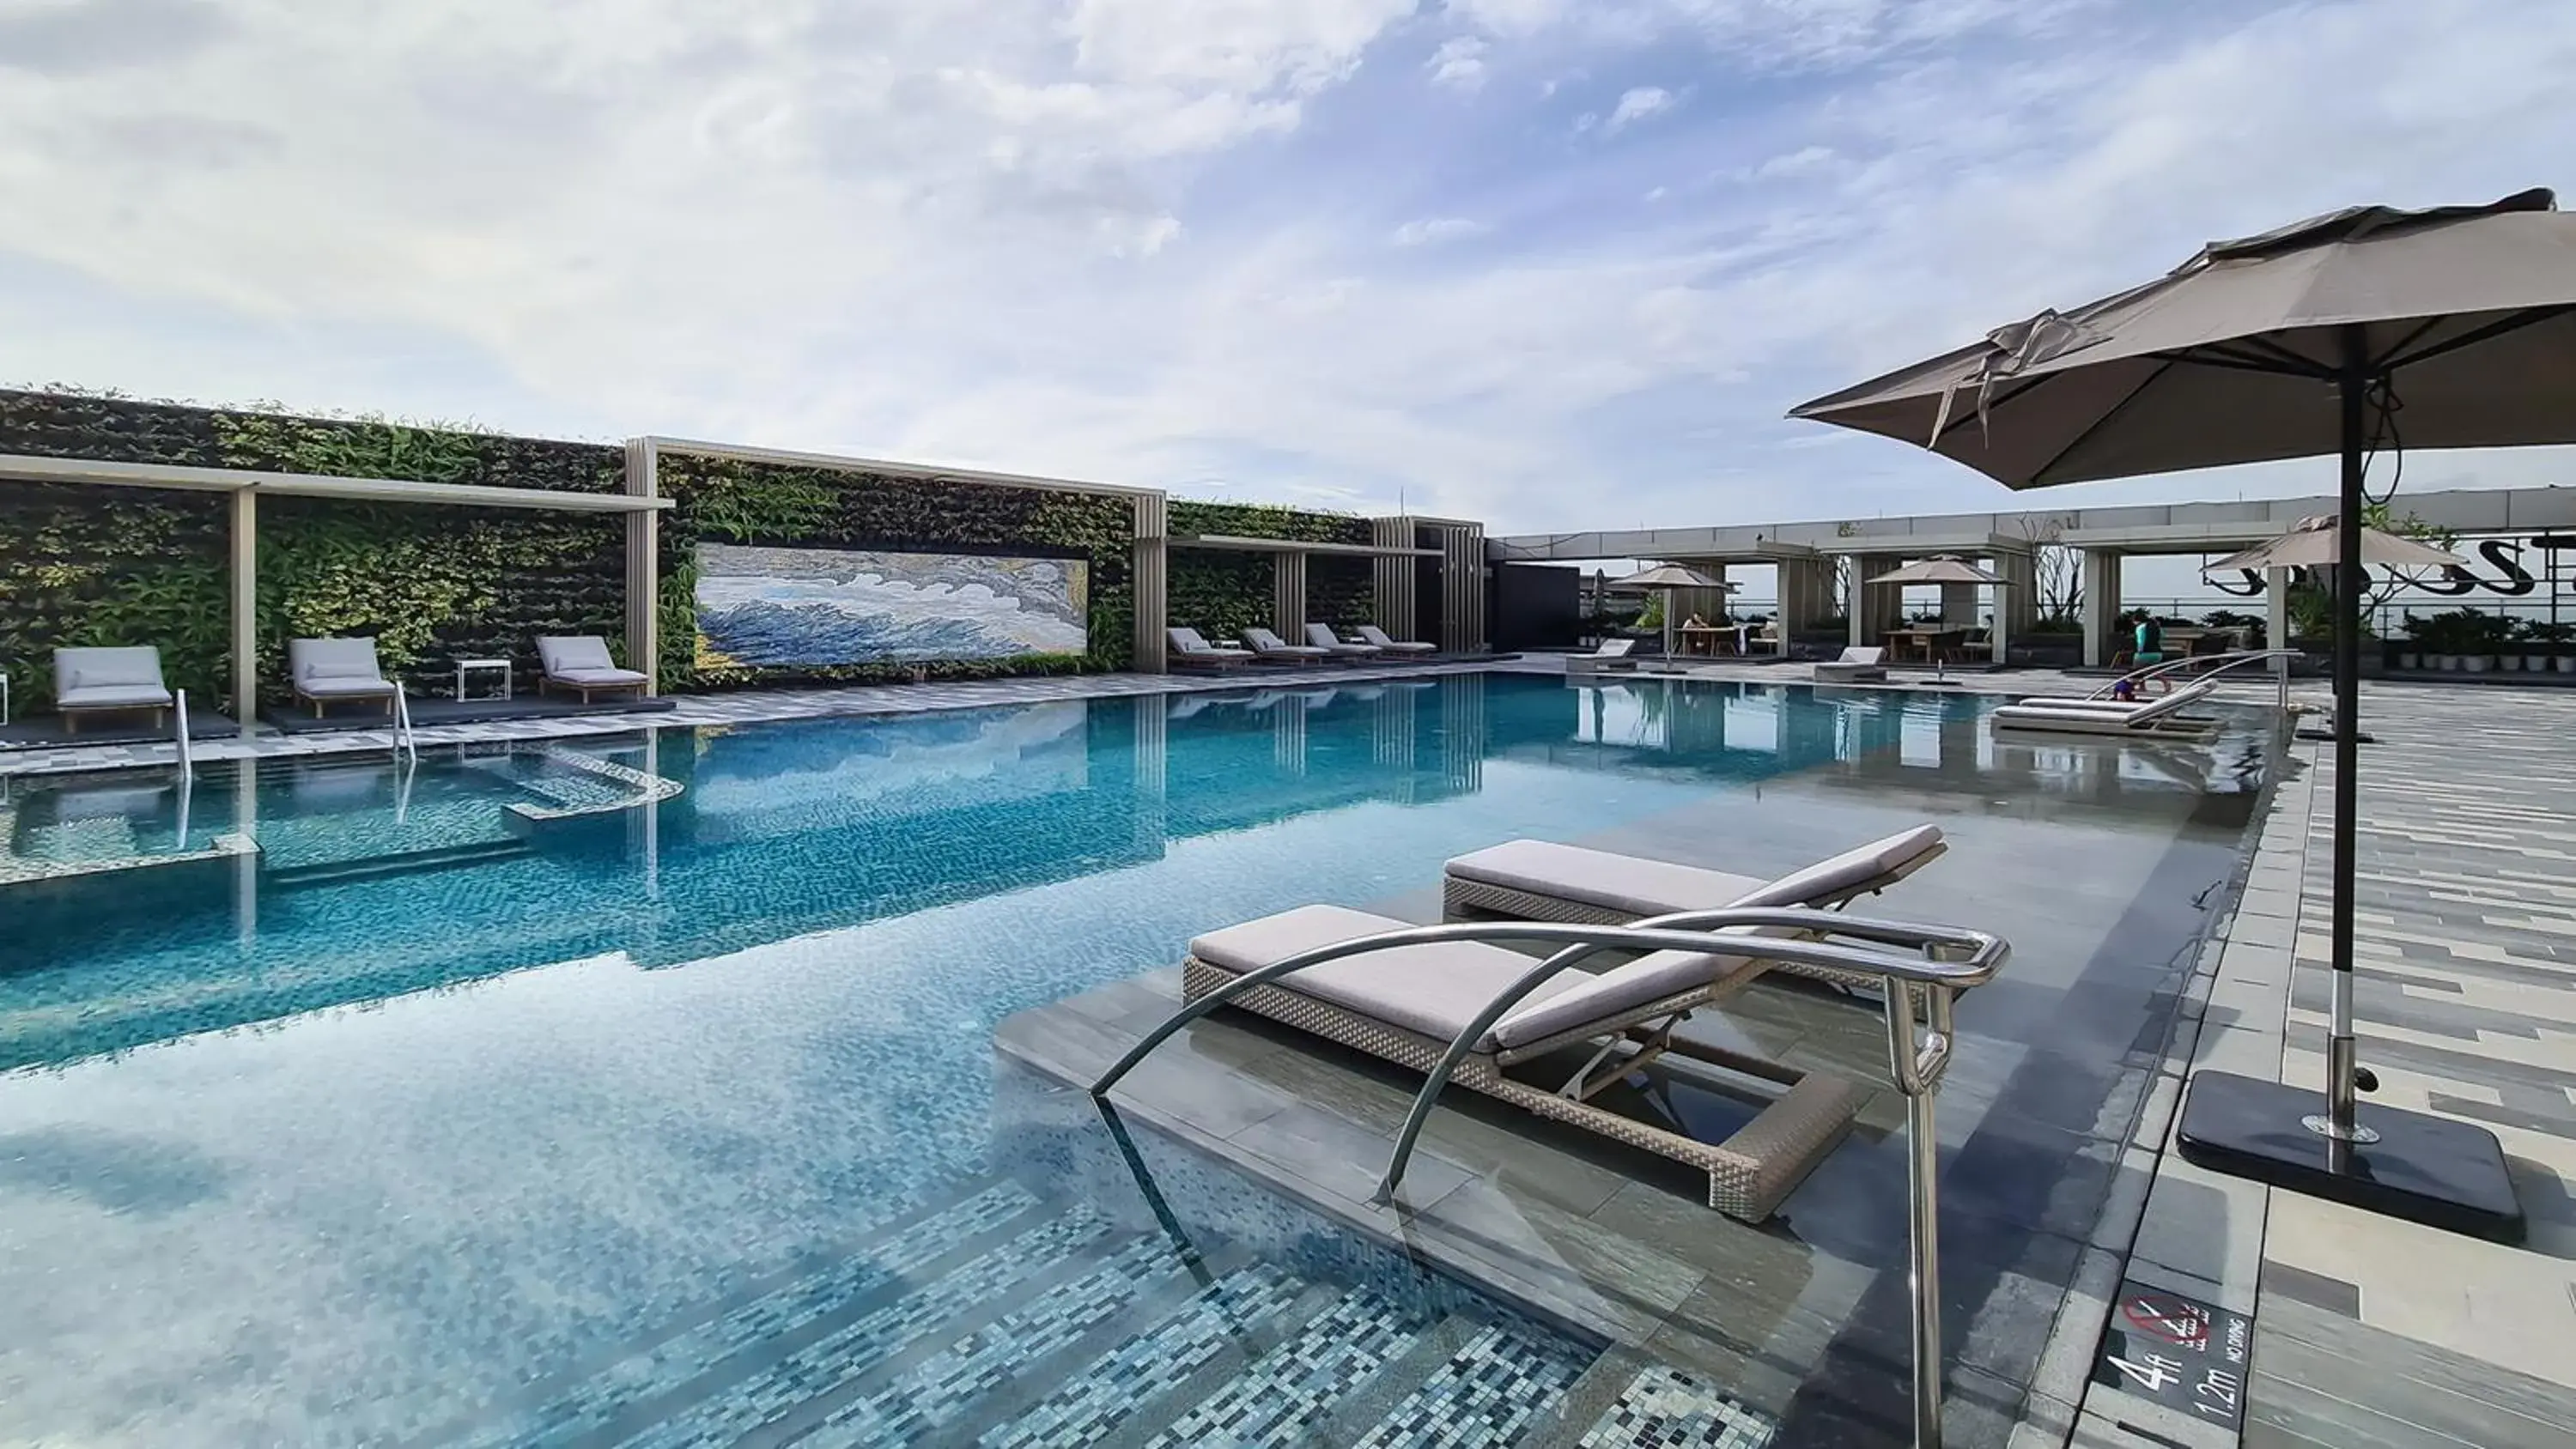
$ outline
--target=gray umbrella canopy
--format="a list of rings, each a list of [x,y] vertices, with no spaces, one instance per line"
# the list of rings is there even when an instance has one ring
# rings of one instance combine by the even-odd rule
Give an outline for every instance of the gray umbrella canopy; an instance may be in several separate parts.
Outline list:
[[[2214,243],[2163,278],[2063,313],[2052,311],[1992,332],[1984,341],[1800,406],[1791,413],[1930,447],[2015,489],[2339,452],[2344,440],[2335,383],[2358,352],[2387,441],[2415,449],[2576,443],[2576,224],[2539,189],[2484,206],[2415,211],[2357,207],[2242,240]]]
[[[1938,554],[1864,581],[1873,584],[1926,585],[1942,584],[2007,585],[2007,580],[1955,556]]]
[[[1681,565],[1668,563],[1658,565],[1613,581],[1611,586],[1635,589],[1729,589],[1729,585]]]
[[[2332,566],[2341,562],[2339,519],[2334,514],[2304,518],[2281,537],[2207,565],[2203,574],[2276,568],[2308,568]],[[2423,568],[2467,564],[2464,558],[2401,536],[2366,527],[2361,530],[2363,564],[2405,568]]]
[[[2352,208],[2206,249],[2163,277],[2063,313],[2051,311],[1992,332],[1981,342],[1798,407],[1791,415],[1874,432],[1935,450],[2016,489],[2317,455],[2341,457],[2334,558],[2368,558],[2361,525],[2366,463],[2375,450],[2576,443],[2576,218],[2556,212],[2552,193],[2535,189],[2483,206],[2432,209]],[[2176,1137],[2188,1156],[2349,1201],[2518,1238],[2522,1225],[2493,1135],[2412,1117],[2401,1127],[2410,1152],[2441,1138],[2439,1166],[2390,1159],[2375,1174],[2354,1169],[2347,1149],[2379,1139],[2357,1121],[2353,986],[2362,567],[2335,569],[2332,1031],[2327,1051],[2327,1113],[2304,1124],[2345,1155],[2313,1174],[2297,1139],[2270,1131],[2277,1084],[2199,1072]]]

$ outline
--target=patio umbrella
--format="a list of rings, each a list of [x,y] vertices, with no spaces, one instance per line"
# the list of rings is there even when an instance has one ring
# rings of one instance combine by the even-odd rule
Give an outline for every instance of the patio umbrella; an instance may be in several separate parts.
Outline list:
[[[1919,585],[1962,584],[2004,586],[2007,581],[1954,555],[1934,555],[1864,581],[1873,584]],[[1936,677],[1946,680],[1946,663],[1936,659]]]
[[[2278,568],[2318,568],[2339,565],[2342,554],[2338,514],[2303,518],[2282,536],[2205,566],[2203,574]],[[2377,565],[2402,568],[2465,566],[2468,560],[2426,544],[2365,526],[2360,531],[2360,557],[2364,566]]]
[[[1663,652],[1669,659],[1673,654],[1674,619],[1670,591],[1684,589],[1712,589],[1731,593],[1733,586],[1681,565],[1666,562],[1614,581],[1612,586],[1662,592],[1666,594],[1663,611]]]
[[[1792,415],[1880,433],[1939,451],[2016,489],[2266,460],[2332,455],[2342,460],[2336,558],[2364,558],[2365,463],[2376,450],[2576,443],[2576,218],[2557,212],[2551,192],[2533,189],[2488,205],[2415,211],[2359,206],[2207,248],[2163,277],[2065,313],[2050,311],[1990,333],[1984,341],[1796,408]],[[2357,1122],[2351,989],[2361,568],[2336,569],[2333,989],[2326,1113],[2301,1117],[2293,1088],[2214,1072],[2196,1075],[2180,1139],[2203,1162],[2373,1208],[2515,1241],[2523,1225],[2494,1135],[2461,1122],[2373,1107],[2370,1125]]]

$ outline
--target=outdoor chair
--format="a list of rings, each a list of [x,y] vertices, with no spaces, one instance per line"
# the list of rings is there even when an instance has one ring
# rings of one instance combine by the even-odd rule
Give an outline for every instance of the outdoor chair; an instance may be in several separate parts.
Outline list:
[[[1888,888],[1942,855],[1948,849],[1938,826],[1924,824],[1861,846],[1773,880],[1546,841],[1518,839],[1449,860],[1444,867],[1444,914],[1451,919],[1486,916],[1583,924],[1623,925],[1647,918],[1687,911],[1756,906],[1828,909]],[[1820,980],[1846,990],[1875,989],[1879,981],[1826,967],[1784,962],[1775,969]]]
[[[600,636],[540,637],[536,642],[541,664],[540,693],[551,687],[578,694],[582,704],[590,704],[594,694],[628,691],[640,698],[649,680],[643,672],[617,667],[606,640]]]
[[[1870,680],[1883,681],[1888,677],[1883,661],[1885,652],[1881,646],[1847,646],[1836,660],[1818,662],[1813,667],[1813,678],[1818,682],[1844,683]]]
[[[1852,1083],[1676,1037],[1673,1031],[1690,1013],[1736,994],[1764,972],[1762,959],[1710,953],[1660,950],[1598,975],[1567,971],[1543,982],[1484,1033],[1457,1066],[1452,1084],[1706,1171],[1710,1206],[1749,1222],[1762,1220],[1837,1144],[1868,1096]],[[1532,956],[1476,941],[1405,945],[1326,963],[1232,995],[1229,1004],[1419,1072],[1431,1070],[1484,1008],[1531,970]],[[1695,1058],[1787,1087],[1734,1133],[1714,1143],[1615,1111],[1594,1099],[1668,1053]],[[1183,971],[1184,995],[1194,1002],[1225,988],[1239,976],[1313,949],[1407,927],[1407,922],[1333,905],[1309,905],[1194,938]]]
[[[1997,730],[2127,736],[2160,734],[2200,739],[2216,732],[2220,723],[2213,718],[2184,715],[2180,711],[2215,692],[2215,681],[2201,680],[2150,700],[2118,701],[2103,699],[2063,700],[2027,700],[1995,709],[1992,717]]]
[[[1361,625],[1354,630],[1361,641],[1392,655],[1422,655],[1437,652],[1438,645],[1420,641],[1397,641],[1375,625]]]
[[[1338,637],[1330,626],[1324,623],[1310,622],[1305,625],[1304,634],[1307,645],[1325,650],[1334,656],[1362,660],[1382,655],[1385,651],[1375,644],[1346,642]]]
[[[1212,645],[1195,629],[1183,627],[1166,628],[1168,646],[1167,665],[1174,668],[1220,672],[1250,664],[1256,658],[1251,651],[1233,648],[1222,648]]]
[[[1621,637],[1603,639],[1592,654],[1567,656],[1568,673],[1627,671],[1635,669],[1638,661],[1631,656],[1636,640]]]
[[[315,719],[322,719],[327,705],[357,701],[379,701],[391,718],[399,686],[382,676],[374,638],[291,639],[287,652],[294,701],[310,705]]]
[[[152,711],[158,729],[175,701],[163,679],[158,650],[149,646],[59,648],[54,652],[55,700],[67,734],[76,733],[79,718],[85,714]]]
[[[1266,628],[1248,627],[1242,631],[1245,643],[1262,662],[1291,665],[1303,665],[1327,662],[1335,657],[1332,651],[1317,646],[1289,644],[1274,632]]]

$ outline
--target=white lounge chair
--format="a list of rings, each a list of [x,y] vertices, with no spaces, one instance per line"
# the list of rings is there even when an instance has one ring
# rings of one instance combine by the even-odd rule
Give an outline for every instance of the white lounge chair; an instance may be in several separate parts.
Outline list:
[[[1328,624],[1308,622],[1304,630],[1306,642],[1309,646],[1325,649],[1334,656],[1360,660],[1376,657],[1385,653],[1381,647],[1370,643],[1352,643],[1341,640]]]
[[[1616,925],[1683,911],[1759,906],[1831,908],[1895,884],[1946,852],[1947,847],[1939,827],[1925,823],[1772,880],[1539,840],[1515,840],[1449,860],[1444,867],[1444,911],[1451,919],[1480,915],[1521,919]],[[1796,962],[1776,968],[1850,989],[1875,990],[1880,979]]]
[[[2186,715],[2180,712],[2216,690],[2213,681],[2201,681],[2155,699],[2135,702],[2025,703],[2002,706],[1993,712],[1994,727],[1998,730],[2110,735],[2173,735],[2200,739],[2218,731],[2216,719]]]
[[[79,718],[84,714],[153,711],[157,729],[175,701],[164,681],[157,649],[150,646],[88,646],[57,649],[54,653],[55,704],[64,721],[65,734],[76,733]]]
[[[1624,671],[1635,669],[1638,661],[1631,656],[1636,640],[1622,637],[1604,638],[1591,655],[1569,655],[1567,661],[1568,673]]]
[[[1173,627],[1166,630],[1168,646],[1167,666],[1184,669],[1219,671],[1240,667],[1254,662],[1256,656],[1249,650],[1216,647],[1193,628]]]
[[[1835,660],[1819,662],[1813,666],[1813,678],[1819,682],[1853,682],[1867,680],[1885,680],[1888,675],[1883,663],[1884,649],[1879,646],[1847,646]]]
[[[640,697],[648,681],[643,672],[617,667],[606,640],[599,636],[541,637],[536,641],[541,663],[540,693],[551,687],[577,693],[584,704],[590,703],[595,693],[631,692]]]
[[[379,702],[390,718],[399,686],[382,676],[374,638],[290,639],[288,653],[293,699],[310,705],[315,719],[323,718],[327,705],[360,701]]]
[[[1354,630],[1362,642],[1372,645],[1389,654],[1408,655],[1419,655],[1437,652],[1438,645],[1421,641],[1397,641],[1375,625],[1362,625]]]
[[[2179,695],[2188,695],[2191,700],[2203,699],[2216,690],[2217,682],[2211,679],[2200,679],[2181,685],[2165,694],[2140,698],[2122,699],[2104,695],[2078,697],[2066,696],[2024,696],[2012,700],[2012,706],[2043,709],[2084,709],[2130,713],[2146,705],[2166,702]]]
[[[1663,950],[1596,976],[1570,970],[1546,981],[1496,1023],[1459,1065],[1452,1082],[1550,1118],[1699,1167],[1709,1173],[1709,1205],[1748,1222],[1762,1220],[1836,1144],[1867,1096],[1851,1083],[1673,1037],[1673,1028],[1692,1011],[1730,996],[1761,974],[1765,963],[1741,957]],[[1415,944],[1323,964],[1230,997],[1230,1004],[1418,1071],[1431,1069],[1477,1014],[1535,964],[1531,956],[1480,942]],[[1689,1056],[1788,1087],[1749,1122],[1721,1142],[1707,1142],[1597,1106],[1591,1098],[1666,1053]],[[1406,927],[1403,921],[1331,905],[1310,905],[1197,937],[1184,964],[1184,993],[1193,1002],[1220,989],[1237,976],[1325,945]],[[1570,1075],[1522,1079],[1550,1054],[1589,1046]]]
[[[1267,628],[1247,627],[1242,632],[1245,643],[1262,662],[1290,664],[1311,664],[1327,662],[1335,657],[1332,651],[1317,646],[1289,644]]]

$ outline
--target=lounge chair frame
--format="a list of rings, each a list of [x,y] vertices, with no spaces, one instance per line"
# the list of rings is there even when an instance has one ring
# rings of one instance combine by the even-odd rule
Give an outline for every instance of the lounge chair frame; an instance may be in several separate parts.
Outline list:
[[[1559,922],[1579,925],[1626,926],[1649,917],[1600,905],[1454,876],[1443,871],[1444,919],[1455,921],[1484,918]],[[1839,910],[1863,896],[1878,894],[1948,852],[1947,840],[1936,842],[1895,870],[1880,873],[1845,890],[1814,898],[1805,905],[1818,910]],[[1784,961],[1771,968],[1859,995],[1877,990],[1884,978],[1880,973],[1851,971],[1833,965]]]
[[[1300,969],[1377,950],[1453,940],[1558,942],[1565,947],[1536,965],[1476,1015],[1426,1077],[1395,1146],[1375,1200],[1390,1204],[1429,1111],[1484,1033],[1546,979],[1603,950],[1721,950],[1780,963],[1836,964],[1881,976],[1890,1081],[1906,1099],[1910,1259],[1907,1279],[1911,1313],[1911,1380],[1915,1443],[1933,1449],[1942,1442],[1944,1378],[1938,1238],[1936,1096],[1956,1044],[1953,994],[1991,979],[2009,957],[2009,945],[1992,935],[1954,928],[1841,918],[1825,923],[1834,934],[1897,949],[1866,952],[1837,944],[1731,934],[1712,941],[1704,932],[1734,926],[1758,929],[1814,925],[1817,911],[1730,909],[1659,917],[1633,927],[1590,927],[1521,922],[1404,929],[1315,948],[1235,978],[1231,985],[1182,1006],[1093,1082],[1090,1093],[1102,1101],[1121,1078],[1162,1042],[1211,1009]],[[1918,1020],[1918,987],[1926,1010]]]
[[[1868,1098],[1866,1089],[1824,1074],[1803,1073],[1757,1057],[1672,1037],[1672,1028],[1694,1011],[1732,995],[1762,973],[1759,966],[1511,1050],[1468,1053],[1454,1070],[1453,1082],[1509,1104],[1705,1171],[1708,1206],[1747,1222],[1761,1222],[1843,1136]],[[1619,1062],[1620,1073],[1635,1070],[1663,1055],[1679,1055],[1787,1089],[1723,1142],[1707,1143],[1594,1105],[1591,1099],[1616,1081],[1595,1076],[1609,1057],[1633,1047]],[[1226,1003],[1421,1073],[1435,1070],[1451,1045],[1292,989],[1258,984],[1227,995]],[[1595,1041],[1602,1044],[1568,1078],[1554,1085],[1523,1081],[1507,1068]],[[1182,963],[1185,1001],[1210,1000],[1238,980],[1238,972],[1191,957]]]

